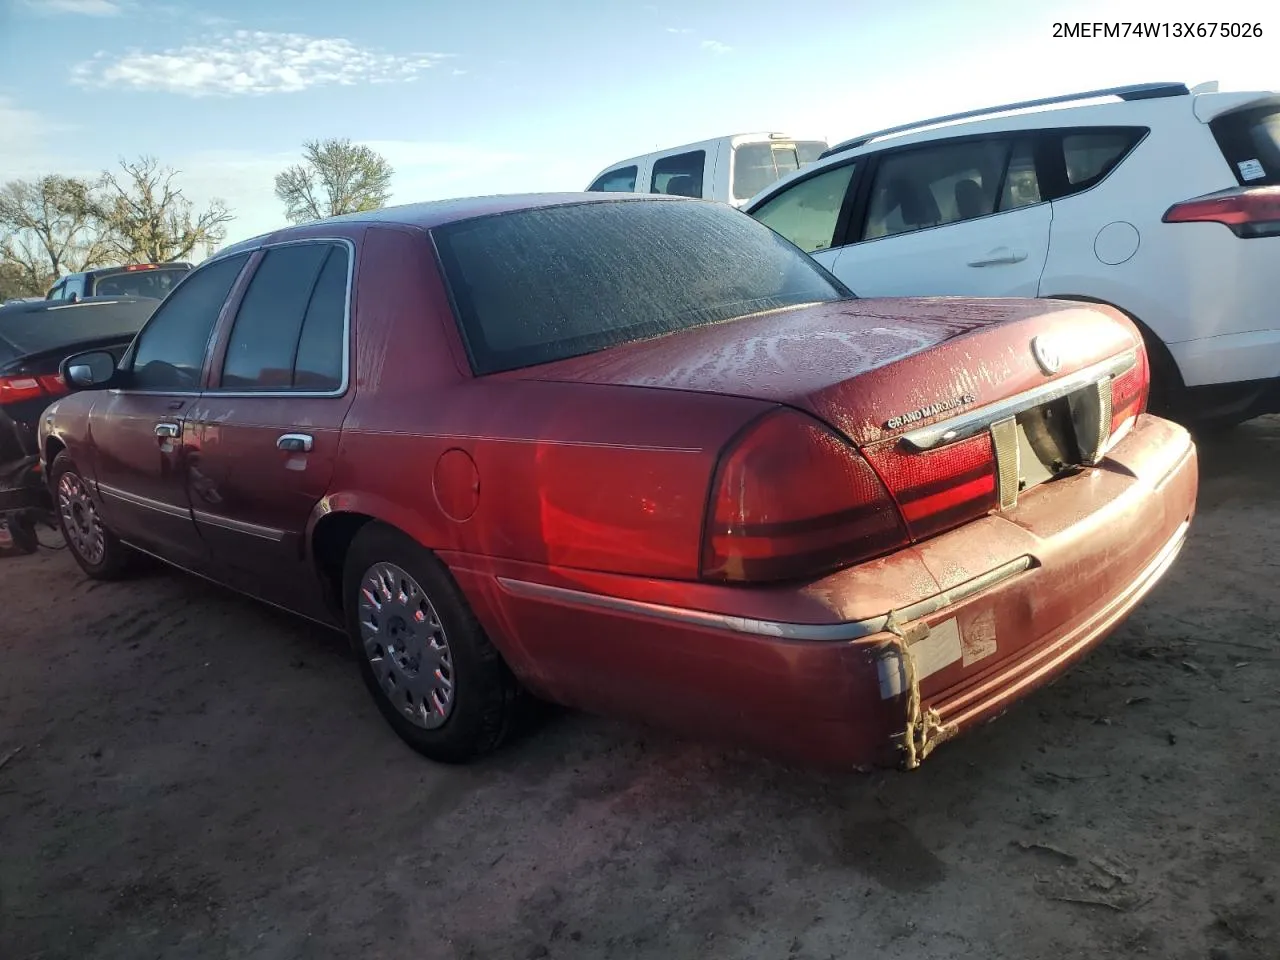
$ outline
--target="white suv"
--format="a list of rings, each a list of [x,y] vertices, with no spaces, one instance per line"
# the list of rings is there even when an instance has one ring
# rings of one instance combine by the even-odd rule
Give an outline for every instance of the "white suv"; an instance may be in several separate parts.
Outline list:
[[[883,130],[838,144],[815,163],[766,188],[743,208],[812,255],[862,297],[949,295],[1078,299],[1114,305],[1135,320],[1146,336],[1153,367],[1152,408],[1187,421],[1225,426],[1280,409],[1280,94],[1269,92],[1218,93],[1217,85],[1141,84],[1006,105]]]

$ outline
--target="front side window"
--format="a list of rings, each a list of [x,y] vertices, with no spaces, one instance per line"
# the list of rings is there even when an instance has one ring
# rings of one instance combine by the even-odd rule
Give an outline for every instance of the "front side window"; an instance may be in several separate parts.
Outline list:
[[[55,285],[48,293],[46,297],[47,300],[56,300],[63,299],[65,295],[66,280],[64,280]]]
[[[249,255],[245,253],[214,261],[198,268],[160,306],[137,339],[130,363],[132,388],[153,391],[188,391],[198,389],[205,356],[213,328],[224,304]]]
[[[630,193],[635,191],[638,169],[635,165],[628,166],[609,171],[602,175],[588,188],[588,192],[623,192]]]
[[[475,373],[484,374],[535,365],[602,350],[612,346],[783,307],[846,298],[849,292],[805,255],[754,219],[726,205],[655,200],[615,200],[530,209],[450,224],[433,232]]]
[[[753,216],[808,253],[828,249],[832,244],[837,222],[856,167],[855,163],[846,163],[797,182],[752,211]]]
[[[945,144],[889,154],[882,158],[876,170],[863,238],[875,239],[994,214],[1011,146],[1007,140],[984,140],[973,142]]]
[[[654,162],[651,180],[651,193],[672,195],[699,199],[703,194],[703,175],[706,159],[706,151],[698,150],[677,155],[660,158]]]

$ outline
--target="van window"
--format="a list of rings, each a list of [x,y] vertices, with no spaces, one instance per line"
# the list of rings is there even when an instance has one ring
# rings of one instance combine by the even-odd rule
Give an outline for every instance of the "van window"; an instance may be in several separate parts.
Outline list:
[[[745,143],[734,148],[733,159],[732,191],[734,199],[741,200],[749,199],[784,176],[800,168],[799,159],[795,143]]]
[[[650,193],[696,198],[703,197],[703,175],[706,159],[706,151],[699,150],[661,158],[654,161]]]
[[[611,170],[603,174],[588,188],[588,192],[634,192],[638,173],[638,168],[634,165]]]
[[[1280,186],[1280,107],[1269,106],[1230,113],[1214,119],[1210,126],[1221,150],[1239,184],[1243,186]]]
[[[809,254],[832,246],[835,228],[852,177],[856,167],[855,163],[846,163],[801,180],[773,197],[750,214]]]

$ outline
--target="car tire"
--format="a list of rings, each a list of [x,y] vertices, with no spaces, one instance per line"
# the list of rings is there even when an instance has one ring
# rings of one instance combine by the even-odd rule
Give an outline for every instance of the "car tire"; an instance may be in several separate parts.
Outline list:
[[[432,760],[452,764],[465,763],[497,748],[507,735],[519,711],[522,694],[514,676],[485,633],[447,569],[432,553],[398,530],[374,522],[361,529],[348,551],[344,562],[343,603],[347,629],[359,663],[362,676],[384,718],[410,747]]]
[[[60,531],[72,556],[87,575],[95,580],[112,580],[124,578],[136,569],[138,554],[118,539],[103,523],[89,494],[88,483],[67,453],[62,451],[55,459],[50,472],[51,488]]]

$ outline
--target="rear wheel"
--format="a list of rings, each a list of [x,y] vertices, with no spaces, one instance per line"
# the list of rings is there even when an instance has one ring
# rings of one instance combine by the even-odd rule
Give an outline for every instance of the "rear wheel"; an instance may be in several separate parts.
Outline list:
[[[68,548],[84,572],[94,579],[105,580],[119,579],[134,570],[138,555],[115,537],[102,522],[90,495],[88,485],[67,453],[63,452],[56,457],[50,472],[59,526]]]
[[[517,682],[479,624],[446,568],[427,550],[401,532],[377,523],[361,528],[348,552],[344,566],[343,597],[347,628],[358,656],[362,676],[384,717],[406,743],[430,759],[448,763],[462,763],[495,749],[504,740],[516,715],[520,697]]]

